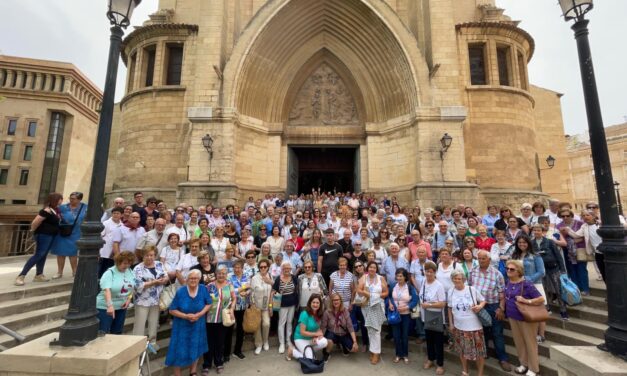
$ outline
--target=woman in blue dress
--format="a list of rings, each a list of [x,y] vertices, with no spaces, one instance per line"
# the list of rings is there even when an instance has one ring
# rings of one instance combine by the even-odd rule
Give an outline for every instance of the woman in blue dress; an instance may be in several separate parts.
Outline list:
[[[174,376],[180,376],[182,367],[189,367],[191,375],[196,375],[197,360],[208,350],[205,322],[205,316],[211,307],[212,301],[208,291],[204,286],[198,286],[202,275],[199,270],[194,269],[188,274],[186,286],[181,287],[177,292],[169,308],[169,313],[173,316],[172,331],[165,362],[166,366],[174,366]]]
[[[61,233],[55,238],[51,249],[51,253],[57,256],[58,272],[51,278],[56,279],[62,278],[65,264],[65,258],[69,256],[73,277],[76,272],[78,262],[76,241],[80,238],[81,234],[80,227],[85,217],[87,209],[87,205],[81,202],[83,198],[83,193],[79,192],[74,192],[70,194],[69,203],[61,205],[59,208],[61,219],[61,227],[69,226],[73,226],[70,236],[61,236]]]

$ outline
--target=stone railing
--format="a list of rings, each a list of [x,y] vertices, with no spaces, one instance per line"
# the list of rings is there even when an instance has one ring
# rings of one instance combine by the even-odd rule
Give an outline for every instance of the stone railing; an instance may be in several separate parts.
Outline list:
[[[33,253],[35,250],[35,242],[30,231],[30,225],[24,224],[0,224],[0,257],[23,255]]]

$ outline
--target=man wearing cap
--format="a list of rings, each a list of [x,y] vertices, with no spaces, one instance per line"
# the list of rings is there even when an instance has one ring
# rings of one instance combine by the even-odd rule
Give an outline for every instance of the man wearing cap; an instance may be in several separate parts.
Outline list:
[[[339,269],[338,264],[338,259],[343,256],[343,249],[335,240],[335,232],[330,228],[324,231],[326,242],[320,246],[319,251],[317,270],[320,271],[327,285],[329,284],[330,276],[331,274]]]

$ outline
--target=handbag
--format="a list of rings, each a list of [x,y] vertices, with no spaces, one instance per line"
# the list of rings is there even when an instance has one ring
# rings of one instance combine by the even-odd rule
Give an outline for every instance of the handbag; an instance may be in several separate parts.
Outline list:
[[[303,353],[303,358],[298,359],[301,366],[301,370],[303,374],[307,374],[322,373],[324,370],[324,360],[320,360],[316,358],[315,353],[311,345],[309,345],[304,348]],[[312,358],[307,358],[305,354],[309,348],[312,354]]]
[[[417,306],[410,310],[410,317],[413,319],[417,319],[421,317],[421,311],[419,305],[415,305]]]
[[[547,310],[544,305],[530,305],[526,304],[516,301],[515,303],[519,311],[523,317],[525,322],[543,322],[549,320],[549,314]],[[521,287],[521,292],[520,296],[523,296],[524,284]]]
[[[259,328],[261,324],[261,310],[252,303],[246,310],[244,314],[243,324],[243,328],[244,332],[249,333],[255,333]]]
[[[394,302],[393,298],[391,298],[391,301],[394,307],[394,311],[388,311],[387,320],[389,325],[396,325],[401,323],[401,318],[395,303]]]
[[[358,293],[357,293],[353,301],[353,305],[359,306],[360,307],[364,307],[368,306],[369,300],[369,298],[365,296],[363,296]]]
[[[235,321],[234,317],[231,313],[230,307],[232,302],[230,302],[226,307],[222,309],[222,322],[225,327],[230,327],[234,325]]]
[[[159,307],[161,311],[166,311],[169,307],[173,300],[175,295],[176,295],[176,287],[175,285],[170,283],[162,289],[159,299]]]
[[[73,230],[82,211],[85,204],[80,203],[82,204],[81,205],[72,225],[66,224],[61,224],[59,227],[59,235],[63,237],[68,237],[72,235],[73,231]]]
[[[282,296],[282,295],[277,293],[275,294],[274,294],[272,299],[273,311],[277,312],[280,311],[281,306]]]
[[[560,288],[561,298],[567,305],[572,306],[578,305],[582,303],[582,297],[579,289],[575,283],[565,274],[561,274],[560,277]]]
[[[480,321],[483,327],[491,327],[492,325],[492,318],[485,308],[483,308],[478,312],[476,314]],[[469,289],[472,300],[475,306],[477,304],[477,302],[473,295],[472,291],[473,289],[471,285],[469,285]]]
[[[436,332],[444,332],[444,320],[441,308],[440,310],[436,312],[432,311],[426,310],[423,318],[424,325],[424,329]],[[423,302],[425,297],[426,280],[423,284]]]

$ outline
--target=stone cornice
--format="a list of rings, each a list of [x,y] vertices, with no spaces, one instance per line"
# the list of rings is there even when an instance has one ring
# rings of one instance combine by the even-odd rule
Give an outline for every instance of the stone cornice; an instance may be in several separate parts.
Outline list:
[[[527,56],[528,62],[531,58],[535,50],[535,42],[532,36],[523,29],[510,22],[480,21],[482,22],[469,22],[457,24],[455,29],[459,31],[465,29],[469,30],[476,29],[481,30],[481,33],[489,35],[496,34],[515,39],[516,40],[523,44],[527,43],[529,48]]]
[[[179,23],[164,23],[162,24],[154,24],[138,27],[125,38],[122,43],[121,54],[124,63],[127,64],[127,59],[130,52],[135,46],[146,40],[164,36],[171,36],[180,37],[183,39],[193,34],[198,34],[199,25]]]
[[[510,86],[494,85],[473,85],[471,86],[467,86],[466,90],[470,92],[476,91],[480,92],[481,91],[498,91],[508,93],[515,94],[523,96],[529,100],[535,109],[535,99],[532,94],[527,91],[514,87]]]

